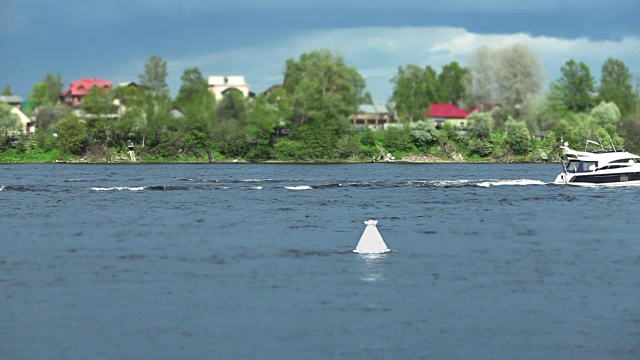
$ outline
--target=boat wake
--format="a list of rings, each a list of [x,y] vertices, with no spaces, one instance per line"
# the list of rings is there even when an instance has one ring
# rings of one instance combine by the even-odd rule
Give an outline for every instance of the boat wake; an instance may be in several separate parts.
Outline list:
[[[141,191],[147,189],[147,187],[131,187],[120,186],[116,187],[95,187],[91,188],[91,190],[96,191],[121,191],[125,190],[134,191]]]
[[[280,180],[257,180],[239,181],[235,180],[227,181],[200,183],[185,185],[178,184],[170,185],[154,185],[136,184],[82,188],[93,192],[144,191],[189,191],[193,190],[208,191],[240,190],[259,191],[273,191],[284,190],[289,191],[326,190],[339,189],[380,190],[402,188],[452,188],[475,187],[485,188],[503,186],[536,186],[554,184],[532,179],[518,179],[438,180],[370,181],[359,181],[315,182],[311,180],[305,180],[306,184],[297,184],[300,179]],[[0,191],[9,192],[17,191],[22,192],[39,192],[72,191],[74,187],[55,185],[42,186],[28,185],[6,185],[0,186]],[[626,184],[594,185],[597,186],[636,186],[640,184],[630,182]]]
[[[515,180],[491,180],[479,182],[475,185],[482,187],[499,186],[516,186],[537,185],[547,185],[550,183],[543,182],[538,180],[526,179],[517,179]]]

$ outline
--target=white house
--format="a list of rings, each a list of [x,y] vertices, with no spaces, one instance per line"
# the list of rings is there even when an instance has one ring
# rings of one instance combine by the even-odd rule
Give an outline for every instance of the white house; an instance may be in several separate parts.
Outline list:
[[[21,124],[21,132],[28,134],[33,134],[35,131],[35,125],[18,107],[14,107],[13,109],[12,107],[11,113],[15,114],[20,120]]]
[[[209,76],[208,81],[210,91],[213,93],[217,101],[222,99],[226,91],[233,89],[239,90],[245,98],[252,96],[252,94],[250,91],[250,87],[243,76]]]

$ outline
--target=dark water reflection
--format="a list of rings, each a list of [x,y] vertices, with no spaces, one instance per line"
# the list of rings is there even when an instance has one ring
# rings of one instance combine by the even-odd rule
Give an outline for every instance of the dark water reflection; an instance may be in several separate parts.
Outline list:
[[[353,165],[178,165],[122,166],[29,165],[0,167],[0,359],[134,359],[267,358],[434,359],[457,358],[490,359],[640,359],[640,251],[637,216],[640,188],[582,188],[548,185],[560,168],[556,165],[437,165],[361,164]],[[380,220],[378,228],[394,252],[376,256],[351,254],[368,218]]]

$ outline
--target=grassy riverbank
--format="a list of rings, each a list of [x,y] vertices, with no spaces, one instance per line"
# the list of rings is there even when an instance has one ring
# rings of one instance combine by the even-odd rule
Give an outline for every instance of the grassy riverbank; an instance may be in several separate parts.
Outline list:
[[[132,163],[128,153],[120,152],[110,153],[102,156],[82,157],[64,154],[57,150],[46,151],[37,148],[23,151],[11,150],[0,152],[0,163],[9,164],[66,163],[108,164],[113,163]],[[546,162],[550,160],[533,153],[525,156],[481,157],[477,155],[466,156],[462,154],[453,154],[452,156],[427,154],[401,154],[397,153],[392,161],[375,161],[379,162],[414,163],[523,163]],[[163,157],[146,154],[137,155],[136,163],[150,164],[173,163],[210,163],[206,153],[199,156],[189,156]],[[324,163],[361,163],[372,162],[367,158],[353,158],[345,160],[321,159],[288,161],[278,160],[258,161],[258,163],[299,163],[303,164]],[[254,162],[241,158],[227,158],[217,153],[213,155],[216,163],[247,163]]]

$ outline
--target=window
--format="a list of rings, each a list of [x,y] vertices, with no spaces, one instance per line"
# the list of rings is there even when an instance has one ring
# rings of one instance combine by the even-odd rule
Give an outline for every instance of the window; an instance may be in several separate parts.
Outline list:
[[[594,171],[597,167],[597,162],[593,161],[581,161],[571,160],[567,166],[567,171],[573,173],[577,173]]]

